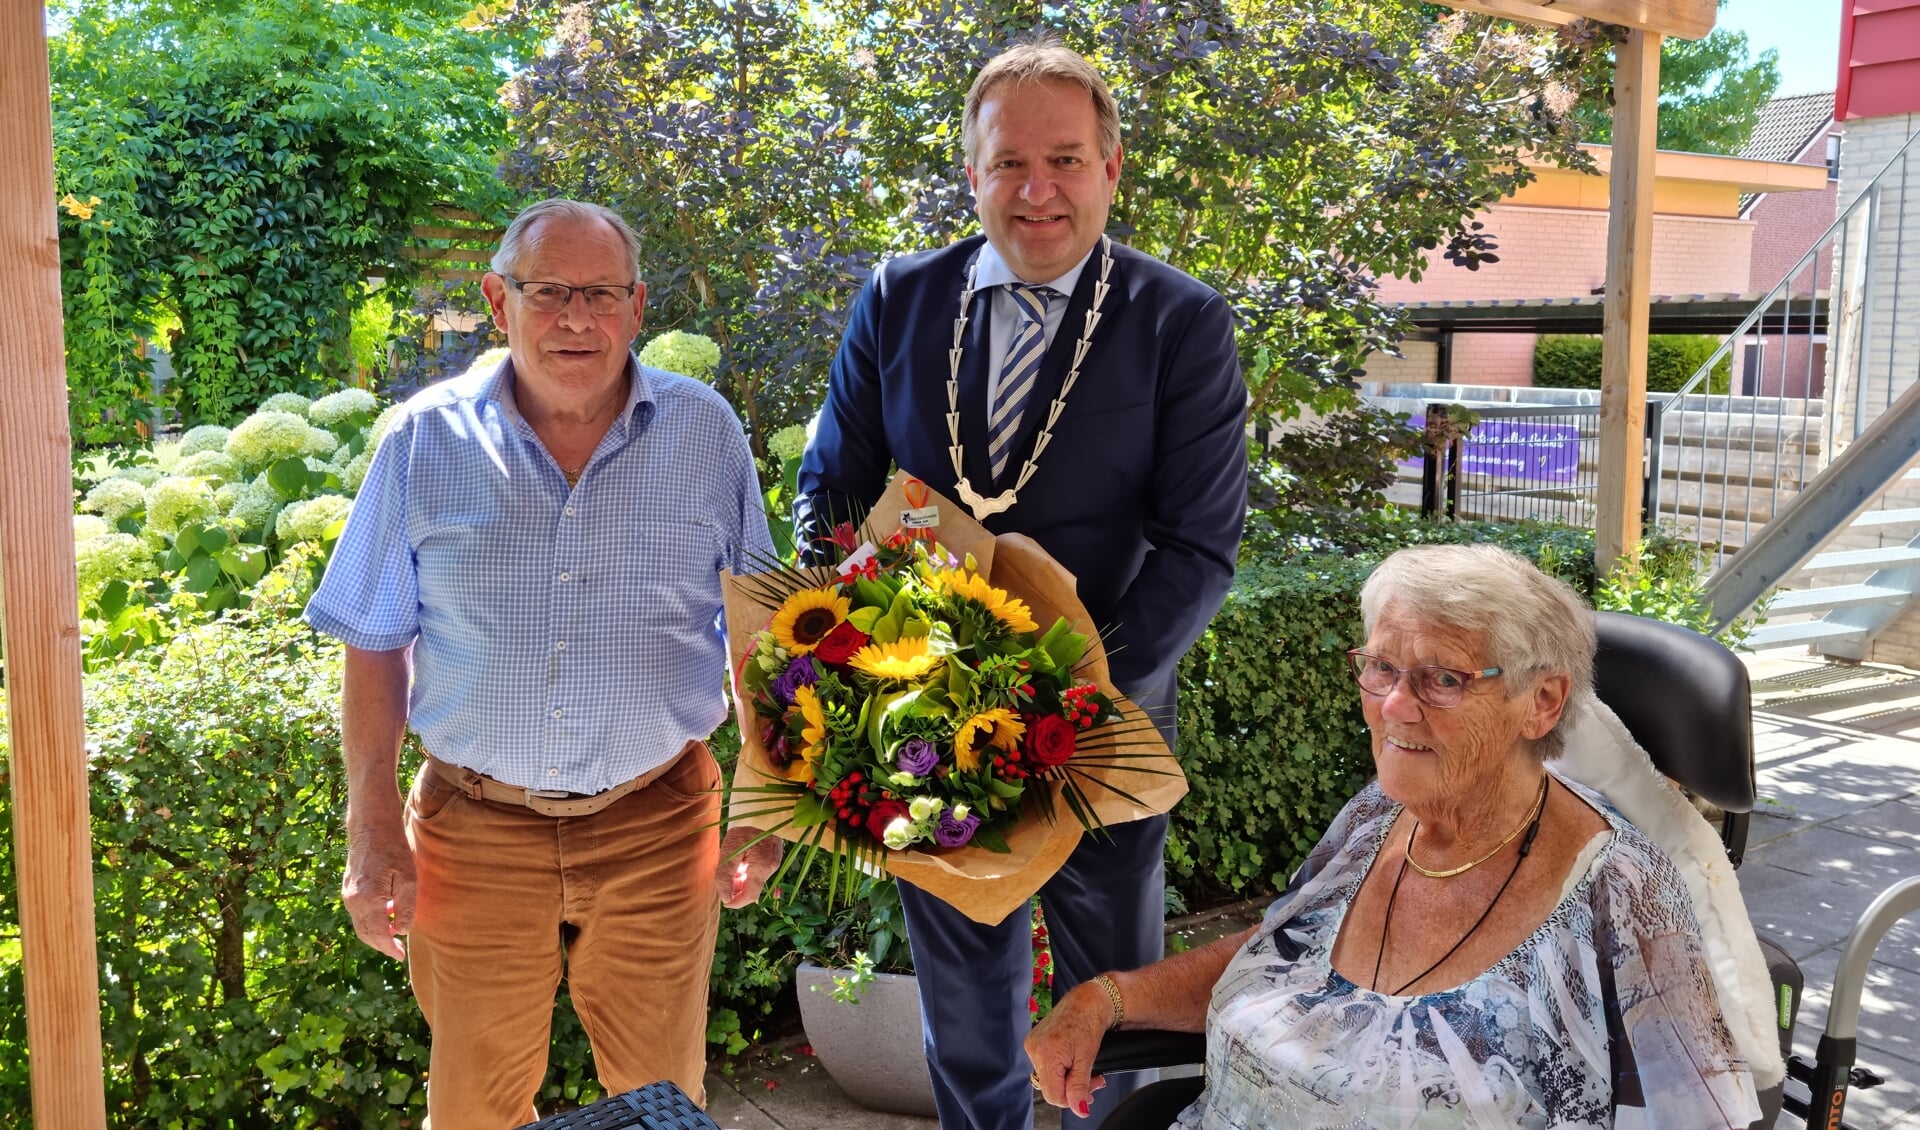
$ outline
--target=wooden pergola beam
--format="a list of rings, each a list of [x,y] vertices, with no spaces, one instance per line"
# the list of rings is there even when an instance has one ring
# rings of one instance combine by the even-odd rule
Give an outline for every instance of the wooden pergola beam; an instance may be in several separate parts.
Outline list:
[[[72,521],[70,453],[44,7],[39,0],[0,0],[0,590],[0,633],[4,633],[15,841],[32,1106],[36,1126],[105,1130],[87,775]]]
[[[1713,30],[1717,9],[1716,0],[1437,0],[1449,7],[1538,24],[1561,25],[1583,18],[1678,38],[1693,39],[1704,37]]]

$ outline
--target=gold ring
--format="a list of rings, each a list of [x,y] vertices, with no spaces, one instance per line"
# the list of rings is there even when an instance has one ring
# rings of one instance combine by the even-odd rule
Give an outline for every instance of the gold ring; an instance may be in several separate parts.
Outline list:
[[[1037,1070],[1030,1073],[1030,1079],[1033,1089],[1037,1091],[1043,1090],[1043,1085]]]

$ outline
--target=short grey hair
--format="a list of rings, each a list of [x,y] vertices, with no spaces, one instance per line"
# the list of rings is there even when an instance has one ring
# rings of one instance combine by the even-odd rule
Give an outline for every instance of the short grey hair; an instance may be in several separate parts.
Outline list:
[[[1533,744],[1533,754],[1542,761],[1556,757],[1563,751],[1571,717],[1592,692],[1594,658],[1597,646],[1593,612],[1573,589],[1507,549],[1483,545],[1420,545],[1399,550],[1380,563],[1363,586],[1360,605],[1368,637],[1388,605],[1398,605],[1432,626],[1480,636],[1486,640],[1485,663],[1503,668],[1509,697],[1525,692],[1536,674],[1562,673],[1571,679],[1566,706],[1553,730]]]
[[[542,219],[588,222],[600,221],[610,225],[624,242],[635,282],[639,279],[640,240],[629,224],[615,211],[598,204],[561,198],[550,198],[524,208],[509,225],[490,263],[493,272],[505,276],[519,277],[517,268],[525,252],[531,231]]]
[[[1022,85],[1058,81],[1078,86],[1087,92],[1096,111],[1101,160],[1111,159],[1121,142],[1121,129],[1117,104],[1102,76],[1086,59],[1070,49],[1053,33],[1037,33],[989,61],[976,77],[965,98],[962,133],[963,153],[968,166],[975,161],[980,107],[987,97],[1001,87],[1011,84]]]

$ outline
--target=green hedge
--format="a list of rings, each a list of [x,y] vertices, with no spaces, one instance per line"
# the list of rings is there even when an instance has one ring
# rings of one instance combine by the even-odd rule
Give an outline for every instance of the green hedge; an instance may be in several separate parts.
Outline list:
[[[1600,337],[1579,335],[1542,335],[1537,341],[1534,358],[1533,383],[1536,387],[1594,389],[1601,387],[1602,345]],[[1704,335],[1652,335],[1648,342],[1647,389],[1656,392],[1676,392],[1720,346],[1720,339]],[[1706,392],[1725,395],[1730,389],[1731,359],[1723,356],[1711,372]]]

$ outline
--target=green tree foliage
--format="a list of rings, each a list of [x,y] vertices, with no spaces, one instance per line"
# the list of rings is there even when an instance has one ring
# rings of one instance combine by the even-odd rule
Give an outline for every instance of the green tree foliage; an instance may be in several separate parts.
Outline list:
[[[399,261],[399,247],[436,200],[484,206],[502,195],[490,172],[505,120],[494,96],[507,39],[484,28],[462,29],[467,6],[454,0],[358,1],[314,5],[295,0],[203,4],[82,1],[58,8],[51,54],[72,423],[77,440],[91,444],[132,439],[155,407],[177,410],[184,422],[227,422],[273,390],[326,391],[354,370],[349,328],[369,267]],[[178,324],[169,344],[178,376],[157,404],[136,346],[162,322]]]
[[[853,293],[879,256],[938,245],[976,228],[959,152],[963,95],[977,68],[1018,33],[1049,25],[1102,68],[1121,104],[1127,162],[1111,224],[1115,234],[1221,288],[1240,311],[1243,352],[1258,415],[1351,402],[1346,381],[1364,354],[1398,337],[1398,317],[1374,297],[1372,279],[1385,273],[1419,276],[1431,249],[1466,268],[1494,258],[1496,234],[1471,227],[1475,213],[1531,178],[1520,153],[1576,164],[1574,133],[1565,117],[1584,49],[1563,36],[1498,30],[1480,18],[1434,20],[1413,3],[1346,4],[1325,0],[1045,6],[1023,0],[833,0],[716,5],[697,0],[523,8],[547,48],[507,88],[518,144],[504,168],[516,186],[606,200],[640,228],[657,323],[704,331],[722,346],[717,384],[739,408],[762,455],[770,433],[813,412]]]
[[[1775,95],[1780,83],[1776,50],[1769,48],[1752,57],[1745,32],[1719,27],[1702,40],[1665,39],[1661,48],[1659,112],[1657,146],[1662,149],[1731,155],[1738,152],[1751,135],[1761,106]],[[1594,93],[1575,109],[1583,140],[1602,145],[1611,143],[1611,50],[1597,53],[1587,84]]]

